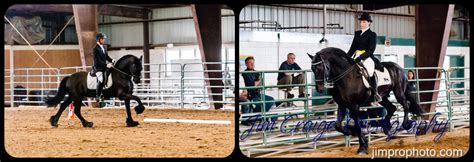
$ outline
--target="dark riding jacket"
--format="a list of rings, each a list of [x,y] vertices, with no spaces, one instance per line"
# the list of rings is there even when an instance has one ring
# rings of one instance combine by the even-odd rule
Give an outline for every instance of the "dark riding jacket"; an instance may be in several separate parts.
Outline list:
[[[104,72],[107,69],[106,64],[107,66],[107,62],[105,61],[112,62],[113,59],[108,56],[107,50],[104,43],[103,47],[104,45],[104,53],[101,48],[97,43],[95,47],[93,50],[93,58],[94,62],[93,67],[95,72],[102,71],[100,72]]]
[[[255,81],[261,80],[260,79],[260,74],[258,73],[243,73],[242,76],[244,80],[245,86],[255,86]],[[248,98],[249,100],[253,100],[255,98],[260,98],[260,94],[259,89],[249,89],[247,90],[248,94]],[[256,71],[253,69],[247,69],[244,71]]]
[[[357,50],[365,50],[365,53],[360,56],[361,59],[364,60],[370,57],[375,61],[376,59],[373,54],[375,50],[376,46],[376,33],[370,30],[370,28],[369,27],[361,36],[361,30],[356,31],[350,48],[348,52],[348,53],[352,58],[356,51]]]

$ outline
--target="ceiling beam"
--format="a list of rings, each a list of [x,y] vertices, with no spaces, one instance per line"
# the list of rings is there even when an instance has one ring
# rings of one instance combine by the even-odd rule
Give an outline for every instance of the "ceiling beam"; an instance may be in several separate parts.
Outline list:
[[[379,5],[371,4],[363,4],[363,10],[379,10],[384,9],[397,7],[402,6],[406,6],[406,4],[383,4]]]
[[[39,12],[64,12],[71,13],[73,12],[72,5],[68,4],[53,4],[55,5],[47,4],[16,4],[7,9],[7,13],[18,12],[32,12],[30,13]]]
[[[72,5],[68,4],[18,4],[12,6],[7,10],[6,15],[16,15],[16,13],[20,14],[29,13],[49,13],[54,12],[69,13],[73,13]],[[100,5],[99,10],[99,14],[102,15],[114,16],[134,18],[142,19],[145,15],[143,14],[151,10],[145,8],[129,7],[124,6],[106,5]]]
[[[133,18],[142,19],[148,15],[144,15],[144,13],[147,13],[151,11],[151,10],[144,8],[128,7],[124,6],[106,5],[101,5],[99,9],[99,14],[104,15],[113,16],[126,17]]]

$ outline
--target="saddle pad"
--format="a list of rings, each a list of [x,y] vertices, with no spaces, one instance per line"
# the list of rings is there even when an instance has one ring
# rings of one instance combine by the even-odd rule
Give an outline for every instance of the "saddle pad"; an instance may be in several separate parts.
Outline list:
[[[384,72],[380,72],[379,70],[375,69],[375,74],[377,82],[377,87],[378,87],[391,84],[392,83],[391,80],[390,75],[387,69],[384,66]],[[362,76],[364,85],[368,88],[370,88],[370,85],[367,80],[366,77],[363,77]]]
[[[87,76],[87,88],[91,90],[95,90],[97,85],[97,77],[94,77],[89,74],[91,73],[88,73]],[[112,86],[113,81],[112,80],[112,74],[111,74],[108,76],[107,83],[103,88],[103,89],[107,89]]]

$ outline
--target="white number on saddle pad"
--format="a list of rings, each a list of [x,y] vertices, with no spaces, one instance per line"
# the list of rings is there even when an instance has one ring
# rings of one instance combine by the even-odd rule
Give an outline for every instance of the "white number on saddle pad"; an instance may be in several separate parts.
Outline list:
[[[375,69],[375,73],[377,80],[377,87],[378,87],[391,84],[391,81],[390,74],[386,68],[384,66],[384,72],[380,72],[379,70]],[[368,88],[370,88],[370,84],[369,83],[364,76],[363,78],[362,76],[364,85]]]

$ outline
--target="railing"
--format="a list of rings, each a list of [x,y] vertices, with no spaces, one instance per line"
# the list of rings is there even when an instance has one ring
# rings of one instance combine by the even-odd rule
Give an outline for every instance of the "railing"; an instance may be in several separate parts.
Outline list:
[[[204,107],[203,104],[217,103],[230,104],[234,104],[233,95],[235,70],[229,70],[229,66],[234,66],[235,62],[206,62],[204,63],[184,63],[162,64],[145,64],[150,66],[150,71],[142,71],[142,79],[140,84],[134,84],[134,94],[140,97],[145,105],[149,107],[159,106],[176,107],[209,108],[210,105]],[[76,72],[83,71],[83,67],[65,67],[61,68],[16,68],[12,74],[9,69],[5,69],[5,79],[7,79],[5,92],[5,105],[15,106],[26,105],[44,105],[44,99],[49,96],[55,95],[60,82],[62,78]],[[107,104],[107,107],[123,107],[124,102],[113,98],[104,100]],[[204,70],[203,65],[213,64],[226,65],[223,70]],[[205,80],[220,80],[224,83],[229,83],[222,86],[207,86]],[[205,78],[203,73],[223,73],[223,78]],[[223,88],[223,93],[215,94],[208,92],[207,87]],[[211,101],[208,95],[221,95],[224,100],[218,101]],[[150,74],[150,78],[146,79],[143,77],[146,73]],[[27,93],[25,94],[18,94],[19,90]],[[89,65],[85,70],[90,71],[91,67]],[[16,86],[21,86],[24,88],[13,88]],[[195,66],[200,64],[200,68]],[[87,100],[82,102],[87,103]]]
[[[342,134],[333,130],[324,134],[318,142],[312,142],[312,140],[317,134],[311,131],[304,132],[300,131],[287,134],[282,133],[279,131],[287,131],[295,129],[300,121],[310,121],[314,123],[324,120],[328,122],[336,120],[337,108],[337,104],[310,104],[309,101],[325,99],[333,99],[328,95],[322,95],[317,96],[289,99],[276,99],[273,101],[265,101],[264,95],[270,93],[272,88],[292,86],[292,87],[305,86],[306,95],[310,89],[314,91],[315,84],[307,82],[315,80],[306,74],[312,74],[311,70],[277,71],[274,70],[270,71],[242,71],[241,74],[250,73],[259,73],[261,78],[261,86],[239,87],[239,90],[260,89],[261,97],[261,101],[239,102],[239,108],[245,105],[263,104],[261,112],[255,113],[241,113],[240,122],[247,121],[251,117],[263,126],[259,128],[267,131],[255,131],[247,132],[252,127],[239,124],[239,145],[243,153],[248,155],[255,154],[270,153],[261,156],[269,156],[291,150],[296,151],[310,151],[315,149],[316,147],[321,148],[343,145],[357,144],[357,138],[345,138],[342,140],[336,138],[344,136]],[[469,78],[454,78],[449,75],[456,70],[469,70],[469,67],[457,67],[446,70],[436,67],[424,67],[422,68],[406,68],[406,71],[410,69],[415,70],[416,79],[409,81],[415,81],[417,86],[415,93],[419,102],[420,100],[420,94],[437,92],[439,93],[437,101],[424,101],[419,103],[420,105],[435,104],[437,105],[435,112],[427,112],[421,115],[432,115],[439,112],[438,120],[443,119],[450,122],[450,127],[455,129],[469,126],[469,94],[469,87],[462,87],[452,88],[453,84],[469,81]],[[275,74],[280,72],[290,72],[294,73],[301,72],[305,77],[306,82],[302,84],[278,85],[268,85],[265,79],[267,75]],[[439,81],[444,88],[437,90],[424,90],[420,91],[418,86],[428,81]],[[284,108],[276,107],[271,108],[269,112],[265,112],[265,104],[276,102],[298,102],[298,105]],[[281,128],[277,126],[267,130],[263,123],[272,124],[268,119],[276,117],[279,122],[293,115],[292,119],[288,119],[285,127]],[[440,72],[437,78],[423,78],[419,79],[418,72],[424,70],[436,70]],[[376,134],[367,133],[369,141],[373,142],[381,140],[386,136],[380,132]],[[397,111],[391,119],[397,120],[403,118],[403,112]],[[400,110],[401,105],[395,102],[392,92],[390,99],[395,106]],[[367,121],[374,121],[382,119],[382,117],[364,119]],[[415,136],[406,132],[397,136]],[[370,108],[384,108],[382,107],[372,107],[361,107],[361,111]],[[462,95],[457,94],[458,91],[463,91]],[[255,118],[256,114],[260,117]],[[240,137],[246,137],[244,140]]]

